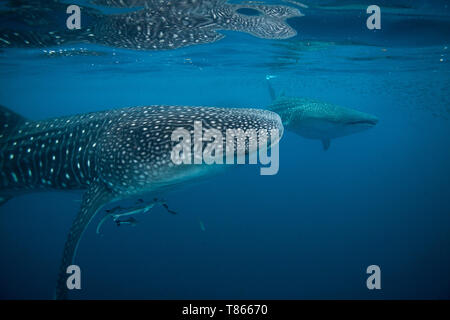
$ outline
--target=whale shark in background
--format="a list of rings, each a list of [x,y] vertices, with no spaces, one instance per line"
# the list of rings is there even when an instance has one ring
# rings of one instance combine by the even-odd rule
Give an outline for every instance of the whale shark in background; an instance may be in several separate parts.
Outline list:
[[[289,97],[282,95],[277,96],[270,81],[273,76],[266,76],[267,83],[272,102],[268,109],[279,114],[285,128],[305,138],[321,140],[323,145],[324,150],[328,150],[332,139],[349,135],[363,131],[373,127],[377,124],[379,120],[376,116],[348,108],[308,98],[293,97]]]
[[[108,7],[126,8],[124,13],[106,14],[95,7],[83,6],[81,11],[82,25],[81,30],[69,30],[66,26],[66,11],[68,4],[55,0],[34,0],[32,5],[27,1],[8,1],[0,12],[0,47],[43,47],[81,43],[91,43],[115,47],[142,50],[156,50],[173,49],[197,44],[212,43],[225,37],[216,31],[229,30],[245,32],[261,38],[272,39],[286,39],[296,35],[296,31],[286,23],[285,19],[302,16],[298,9],[289,6],[254,4],[230,4],[223,0],[179,0],[175,1],[163,0],[96,0],[87,3]]]
[[[149,194],[177,186],[188,181],[211,173],[219,166],[203,165],[174,164],[171,159],[171,151],[175,144],[171,139],[172,132],[179,127],[192,132],[195,120],[202,121],[203,128],[215,128],[221,132],[224,138],[227,129],[254,129],[279,130],[279,137],[272,142],[277,143],[283,132],[283,128],[280,117],[274,112],[257,109],[203,107],[147,106],[112,110],[39,121],[28,120],[8,109],[0,106],[0,204],[15,196],[37,191],[62,190],[66,191],[75,190],[84,191],[80,210],[71,227],[65,245],[57,283],[56,298],[65,298],[67,293],[65,276],[67,266],[72,264],[80,238],[88,224],[99,210],[106,204],[142,194]],[[244,152],[252,151],[249,141]]]

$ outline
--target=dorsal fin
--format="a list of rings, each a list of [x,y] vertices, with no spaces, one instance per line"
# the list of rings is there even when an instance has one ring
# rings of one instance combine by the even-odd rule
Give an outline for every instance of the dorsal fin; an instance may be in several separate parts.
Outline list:
[[[26,119],[20,115],[9,109],[5,107],[0,105],[0,140],[4,137],[6,137],[12,133],[16,128],[25,122],[26,122]]]
[[[272,102],[276,100],[277,97],[274,89],[272,85],[270,80],[273,78],[277,77],[276,76],[270,75],[266,75],[266,80],[269,92],[270,97]]]

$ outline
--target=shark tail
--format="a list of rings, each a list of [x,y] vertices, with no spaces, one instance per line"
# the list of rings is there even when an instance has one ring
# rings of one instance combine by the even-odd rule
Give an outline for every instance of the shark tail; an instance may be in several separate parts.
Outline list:
[[[1,195],[0,198],[0,206],[1,206],[11,199],[13,197],[9,195]]]
[[[17,128],[27,121],[27,119],[13,111],[5,107],[0,105],[0,147],[16,132]],[[14,196],[7,194],[0,194],[0,206],[10,200]]]
[[[7,137],[8,137],[20,126],[27,121],[27,119],[11,110],[5,107],[0,105],[0,143]]]

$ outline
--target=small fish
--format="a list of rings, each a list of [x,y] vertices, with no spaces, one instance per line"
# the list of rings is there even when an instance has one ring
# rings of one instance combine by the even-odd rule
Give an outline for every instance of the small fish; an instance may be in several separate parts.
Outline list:
[[[134,226],[136,225],[138,221],[134,218],[132,217],[130,217],[124,220],[120,220],[120,219],[115,220],[116,225],[118,226],[125,225],[129,225]]]
[[[111,214],[112,213],[116,212],[117,211],[122,211],[127,209],[125,208],[120,207],[122,206],[118,206],[114,207],[115,208],[105,210],[106,212]]]
[[[167,204],[166,203],[162,203],[162,205],[167,211],[168,212],[172,214],[176,214],[176,212],[172,210],[169,209]]]

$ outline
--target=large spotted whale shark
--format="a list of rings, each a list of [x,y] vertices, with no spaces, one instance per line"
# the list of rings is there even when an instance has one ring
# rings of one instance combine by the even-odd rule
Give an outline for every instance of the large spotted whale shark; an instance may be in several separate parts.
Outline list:
[[[177,128],[182,128],[190,132],[195,128],[194,121],[201,121],[204,128],[214,128],[224,135],[228,129],[280,130],[279,139],[283,131],[281,120],[277,114],[270,111],[255,109],[202,107],[154,106],[128,108],[64,117],[41,121],[28,120],[8,109],[0,106],[0,202],[4,202],[15,196],[31,192],[51,190],[79,190],[84,191],[81,204],[81,208],[72,225],[65,244],[56,291],[56,298],[65,298],[67,293],[66,280],[66,269],[73,261],[78,243],[85,229],[94,216],[105,204],[137,195],[151,193],[178,185],[192,179],[209,173],[214,166],[202,165],[174,164],[171,158],[171,150],[175,146],[171,134]],[[248,143],[244,152],[250,151]]]
[[[139,50],[158,50],[173,49],[187,46],[214,42],[222,39],[224,35],[216,31],[227,30],[246,32],[260,38],[271,39],[286,39],[296,35],[296,31],[286,23],[286,19],[302,15],[298,9],[289,6],[257,4],[231,4],[223,0],[99,0],[91,1],[97,5],[112,7],[127,8],[127,11],[114,14],[106,14],[90,6],[83,6],[82,11],[82,28],[78,30],[69,30],[63,22],[67,4],[59,1],[35,0],[33,7],[26,3],[9,1],[4,11],[0,12],[0,47],[43,47],[81,43],[90,43]]]

